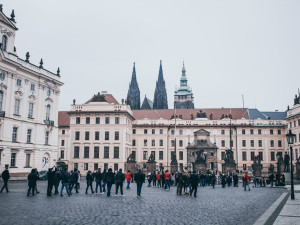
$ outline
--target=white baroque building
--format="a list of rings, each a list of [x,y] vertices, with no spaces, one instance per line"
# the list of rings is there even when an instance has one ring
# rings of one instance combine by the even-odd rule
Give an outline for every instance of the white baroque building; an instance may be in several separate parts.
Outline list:
[[[15,45],[15,38],[17,30],[13,11],[10,18],[3,13],[2,5],[0,5],[0,39],[1,43],[0,58],[0,173],[8,165],[11,175],[20,176],[27,174],[33,168],[40,170],[45,170],[55,164],[57,157],[57,145],[58,129],[57,125],[58,117],[58,104],[60,92],[60,88],[63,84],[60,80],[59,68],[57,73],[53,73],[43,68],[43,64],[42,59],[38,67],[30,62],[30,56],[27,52],[25,61],[17,56]]]

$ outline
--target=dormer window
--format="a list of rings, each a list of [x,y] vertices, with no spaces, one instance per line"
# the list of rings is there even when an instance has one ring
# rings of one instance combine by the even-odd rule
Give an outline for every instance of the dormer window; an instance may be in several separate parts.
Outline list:
[[[17,86],[21,86],[22,82],[21,79],[17,79]]]
[[[2,50],[5,51],[6,51],[7,45],[7,36],[3,35],[2,38]]]

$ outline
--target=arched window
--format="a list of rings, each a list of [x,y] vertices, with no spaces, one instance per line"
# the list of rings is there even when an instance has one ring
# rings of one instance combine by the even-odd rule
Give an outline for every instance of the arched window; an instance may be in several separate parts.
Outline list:
[[[0,91],[0,113],[2,111],[3,99],[3,91]]]
[[[46,108],[46,121],[49,121],[50,119],[50,105],[48,104]]]
[[[2,37],[2,50],[5,51],[6,51],[7,43],[7,38],[4,34]]]

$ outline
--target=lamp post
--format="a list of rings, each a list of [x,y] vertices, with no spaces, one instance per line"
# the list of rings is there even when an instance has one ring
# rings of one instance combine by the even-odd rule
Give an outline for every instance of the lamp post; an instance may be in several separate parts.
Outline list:
[[[297,136],[290,131],[292,130],[289,130],[288,134],[286,136],[288,144],[290,147],[291,163],[291,173],[290,171],[291,175],[291,199],[294,200],[295,198],[294,193],[294,189],[293,172],[293,150],[292,145],[294,144],[295,136]]]

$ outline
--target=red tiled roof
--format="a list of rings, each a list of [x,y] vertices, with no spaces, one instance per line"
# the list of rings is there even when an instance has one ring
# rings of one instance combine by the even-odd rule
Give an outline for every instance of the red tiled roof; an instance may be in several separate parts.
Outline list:
[[[115,104],[119,104],[119,103],[114,97],[112,94],[105,94],[104,93],[106,102],[112,104],[112,103]],[[94,96],[86,102],[84,103],[86,104],[90,103],[93,99],[95,96]]]
[[[247,109],[237,108],[219,108],[215,109],[213,108],[209,108],[207,109],[177,109],[176,112],[177,115],[182,115],[182,119],[185,120],[191,120],[191,114],[193,114],[195,120],[196,118],[196,114],[201,110],[206,113],[208,120],[210,117],[211,112],[213,115],[213,119],[216,120],[220,120],[223,114],[229,116],[230,113],[232,115],[232,119],[239,119],[243,118],[247,119],[249,118],[248,116]],[[173,109],[165,109],[161,110],[133,110],[133,115],[136,120],[140,120],[146,118],[156,120],[154,119],[158,119],[162,118],[168,120],[170,119],[173,114],[175,114],[175,110]]]
[[[62,111],[58,112],[58,125],[59,127],[68,126],[70,125],[70,117],[67,111]]]

